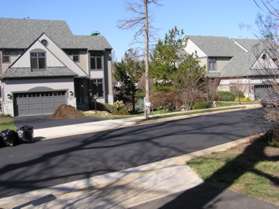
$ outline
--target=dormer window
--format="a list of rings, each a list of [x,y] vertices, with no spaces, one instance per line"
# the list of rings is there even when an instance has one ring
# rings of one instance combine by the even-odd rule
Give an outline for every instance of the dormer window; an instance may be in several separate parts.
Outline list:
[[[46,53],[42,51],[34,52],[34,51],[30,53],[31,67],[32,71],[33,70],[45,69],[46,67]]]

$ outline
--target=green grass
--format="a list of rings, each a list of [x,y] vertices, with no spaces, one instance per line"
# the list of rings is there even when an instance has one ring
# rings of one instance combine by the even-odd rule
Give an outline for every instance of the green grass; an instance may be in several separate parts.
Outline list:
[[[165,114],[159,113],[151,114],[153,115],[152,119],[163,118],[170,117],[191,115],[195,114],[204,113],[216,112],[226,110],[243,109],[245,109],[245,106],[232,107],[228,106],[229,107],[214,108],[200,109],[188,111],[173,112],[169,112]],[[163,115],[160,115],[161,114]]]
[[[156,115],[168,113],[170,113],[172,112],[166,109],[162,109],[160,110],[156,110],[151,112],[151,115]]]
[[[10,129],[15,130],[16,128],[15,123],[13,118],[6,116],[1,116],[0,114],[0,131],[2,131],[6,129]]]
[[[240,101],[240,103],[237,99],[236,101],[216,101],[216,106],[219,107],[223,107],[236,105],[245,104],[252,104],[256,102],[250,101]]]
[[[239,102],[231,101],[217,101],[216,104],[217,107],[224,107],[228,106],[239,105]]]
[[[183,116],[202,113],[216,112],[225,110],[244,109],[247,107],[243,106],[238,106],[232,107],[232,105],[228,105],[226,106],[222,106],[215,108],[210,108],[193,110],[187,111],[171,112],[167,110],[161,110],[151,111],[151,116],[152,116],[151,120],[154,119],[165,118],[170,117]],[[98,118],[103,120],[116,119],[121,119],[135,117],[139,116],[143,116],[143,113],[134,114],[124,115],[118,115],[108,114],[104,112],[84,111],[83,113],[85,117],[93,117]],[[235,105],[235,104],[236,103],[232,104]]]
[[[243,193],[256,198],[263,200],[268,201],[274,204],[279,205],[279,185],[275,185],[271,180],[264,175],[260,175],[260,173],[264,173],[269,175],[279,180],[279,165],[278,161],[268,161],[265,159],[260,160],[254,167],[255,172],[248,170],[241,175],[238,179],[234,179],[232,185],[231,183],[234,173],[241,169],[246,169],[251,161],[248,159],[236,160],[236,157],[242,153],[242,149],[234,149],[225,152],[212,154],[207,156],[201,157],[194,159],[187,163],[191,167],[199,174],[201,178],[205,180],[208,179],[208,181],[216,186],[226,185],[228,184],[231,186],[228,188],[234,191]],[[215,172],[219,170],[225,165],[233,161],[233,167],[220,174],[212,176]],[[254,158],[256,156],[250,156]]]

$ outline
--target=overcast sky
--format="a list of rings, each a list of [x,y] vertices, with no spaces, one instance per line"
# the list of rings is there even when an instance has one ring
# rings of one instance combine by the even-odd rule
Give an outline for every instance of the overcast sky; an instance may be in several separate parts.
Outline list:
[[[66,21],[74,33],[84,35],[97,31],[101,32],[109,41],[114,48],[116,57],[119,58],[123,55],[124,51],[130,47],[137,47],[133,42],[133,31],[125,31],[121,30],[117,27],[118,21],[129,16],[127,12],[126,7],[128,0],[0,0],[1,6],[1,17],[23,18],[28,17],[35,19],[61,19]],[[152,9],[154,24],[157,29],[156,38],[162,37],[173,26],[177,26],[184,29],[187,34],[196,35],[213,35],[235,37],[243,38],[254,37],[256,32],[255,20],[259,10],[254,4],[252,0],[161,0],[161,6]]]

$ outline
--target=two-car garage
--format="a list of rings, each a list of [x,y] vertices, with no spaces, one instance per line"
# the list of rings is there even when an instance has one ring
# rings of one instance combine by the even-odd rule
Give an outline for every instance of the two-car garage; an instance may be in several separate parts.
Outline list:
[[[61,78],[45,78],[37,79],[39,78],[21,79],[6,79],[3,84],[4,89],[3,94],[3,112],[8,115],[15,116],[27,116],[44,115],[53,114],[57,108],[59,106],[63,104],[70,105],[76,108],[76,99],[75,94],[74,83],[73,78],[69,77],[63,77]]]
[[[66,91],[47,91],[45,92],[30,92],[18,93],[14,93],[13,98],[14,96],[14,112],[15,116],[27,116],[36,115],[47,114],[51,114],[56,110],[59,105],[67,103],[66,99]]]

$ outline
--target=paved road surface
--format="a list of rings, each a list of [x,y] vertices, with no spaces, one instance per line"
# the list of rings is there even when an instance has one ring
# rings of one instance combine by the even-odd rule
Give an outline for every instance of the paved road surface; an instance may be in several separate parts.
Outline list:
[[[266,127],[263,122],[262,110],[258,109],[219,114],[156,124],[125,128],[97,133],[38,142],[33,144],[28,144],[22,145],[12,148],[0,148],[0,197],[9,196],[15,194],[75,180],[137,166],[148,163],[188,153],[231,141],[252,134],[263,131]]]

